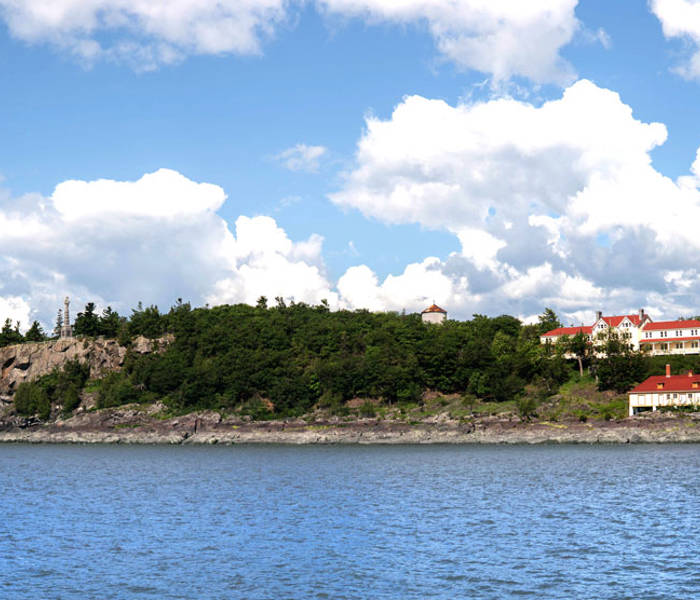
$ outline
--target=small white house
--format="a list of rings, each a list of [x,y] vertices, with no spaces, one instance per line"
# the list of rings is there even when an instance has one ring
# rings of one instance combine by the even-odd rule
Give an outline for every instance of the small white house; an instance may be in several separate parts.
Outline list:
[[[447,315],[446,311],[435,304],[434,304],[422,311],[421,316],[423,322],[426,323],[439,324],[443,324],[446,319]]]
[[[670,406],[700,406],[700,375],[696,375],[691,371],[684,375],[671,375],[670,365],[666,365],[666,376],[651,376],[631,390],[629,394],[629,416],[645,410],[656,411],[659,407]]]

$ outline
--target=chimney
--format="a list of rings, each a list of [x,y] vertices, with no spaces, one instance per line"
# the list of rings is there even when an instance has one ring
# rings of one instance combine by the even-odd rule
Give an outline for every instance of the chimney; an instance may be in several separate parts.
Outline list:
[[[692,368],[690,371],[689,369],[688,376],[689,377],[693,378],[691,377],[693,377],[693,373]]]
[[[671,369],[670,364],[666,364],[666,377],[669,378],[671,377]]]
[[[596,311],[596,322],[599,321],[602,317],[602,311]]]
[[[645,316],[644,308],[640,308],[639,311],[639,315],[640,323],[644,320]]]

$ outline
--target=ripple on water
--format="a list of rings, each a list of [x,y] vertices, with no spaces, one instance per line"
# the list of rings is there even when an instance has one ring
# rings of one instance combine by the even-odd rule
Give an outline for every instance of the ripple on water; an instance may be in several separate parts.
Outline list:
[[[428,598],[700,598],[700,545],[694,533],[700,518],[696,483],[700,475],[700,453],[695,446],[557,447],[215,447],[209,448],[0,446],[0,487],[3,491],[3,517],[0,522],[0,597],[22,600],[26,598],[247,598],[419,599]]]

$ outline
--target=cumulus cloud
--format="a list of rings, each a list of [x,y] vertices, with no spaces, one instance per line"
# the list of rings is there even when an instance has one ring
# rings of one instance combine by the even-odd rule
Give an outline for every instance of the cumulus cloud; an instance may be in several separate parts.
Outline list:
[[[269,299],[279,297],[316,304],[325,298],[333,308],[338,306],[338,297],[323,274],[323,263],[321,255],[322,237],[313,234],[307,241],[293,243],[272,218],[264,216],[250,218],[242,216],[237,219],[235,226],[235,236],[228,249],[229,275],[215,283],[213,292],[206,297],[207,301],[212,304],[239,302],[254,304],[259,297],[264,295]]]
[[[291,171],[304,171],[313,173],[318,171],[320,164],[320,160],[326,153],[328,149],[323,146],[315,146],[303,144],[298,144],[281,152],[275,157],[283,166]]]
[[[78,57],[89,64],[104,58],[130,62],[138,69],[153,69],[162,64],[174,63],[192,54],[259,54],[265,41],[280,24],[287,21],[290,11],[305,6],[305,0],[117,0],[0,0],[0,12],[13,36],[30,43],[47,42]],[[560,55],[559,50],[571,41],[580,25],[575,15],[576,0],[317,0],[312,4],[326,14],[361,18],[371,23],[408,24],[425,25],[434,38],[439,51],[447,58],[460,66],[492,74],[497,82],[518,75],[540,82],[566,83],[572,79],[573,69]]]
[[[464,300],[460,295],[466,292],[466,281],[459,282],[448,277],[441,270],[441,261],[435,257],[430,257],[419,263],[409,264],[401,275],[388,275],[381,284],[376,274],[368,267],[364,265],[349,268],[336,285],[346,306],[353,308],[365,308],[371,310],[391,310],[400,311],[405,309],[409,312],[419,311],[436,301],[446,306],[463,306]]]
[[[674,317],[679,308],[698,311],[682,279],[696,285],[695,265],[700,258],[700,242],[692,225],[700,219],[699,162],[697,158],[689,174],[675,182],[653,168],[649,152],[665,142],[667,133],[663,124],[640,122],[617,94],[582,79],[565,90],[561,98],[537,106],[507,98],[452,106],[442,101],[413,96],[405,98],[386,120],[368,117],[364,134],[358,142],[355,167],[345,174],[344,186],[330,197],[339,206],[358,209],[365,215],[389,223],[417,223],[426,227],[450,232],[459,238],[463,250],[432,267],[452,280],[452,287],[464,301],[462,311],[486,307],[489,313],[500,309],[528,316],[550,302],[571,315],[597,307],[624,311],[653,299],[655,310]],[[683,277],[668,277],[679,270]]]
[[[420,0],[317,0],[328,12],[365,18],[370,21],[407,24],[425,23],[435,39],[440,52],[460,66],[492,74],[496,81],[508,80],[514,75],[521,75],[538,82],[569,83],[573,76],[573,68],[559,55],[559,50],[571,41],[580,24],[575,15],[576,0],[436,0],[428,2]]]
[[[687,62],[677,66],[676,71],[683,76],[690,79],[700,79],[700,4],[695,0],[651,0],[650,5],[653,12],[661,22],[663,33],[666,38],[677,38],[685,40],[695,48]]]
[[[261,51],[261,40],[273,32],[275,26],[286,18],[287,1],[282,0],[127,0],[0,0],[0,10],[11,32],[15,37],[30,42],[50,42],[89,62],[105,57],[129,60],[144,69],[175,62],[190,54],[219,54],[223,53],[256,54]]]
[[[322,237],[313,235],[306,241],[292,242],[270,217],[239,217],[232,232],[225,221],[215,213],[227,196],[219,186],[195,182],[174,171],[162,169],[133,181],[70,181],[59,184],[50,198],[35,195],[0,201],[0,318],[20,319],[25,325],[37,316],[49,326],[64,295],[71,295],[79,308],[89,301],[127,311],[140,300],[166,307],[180,296],[196,303],[253,301],[260,295],[293,297],[298,301],[317,302],[325,298],[338,304],[324,275],[321,255]]]

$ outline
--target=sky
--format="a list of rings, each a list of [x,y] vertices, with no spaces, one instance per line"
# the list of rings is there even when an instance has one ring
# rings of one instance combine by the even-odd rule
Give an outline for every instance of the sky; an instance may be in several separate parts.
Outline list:
[[[333,308],[418,312],[435,301],[454,319],[510,314],[529,322],[550,306],[565,324],[591,323],[596,309],[614,315],[646,309],[656,321],[700,314],[700,0],[529,0],[112,0],[0,0],[0,319],[20,320],[23,330],[35,318],[51,329],[64,295],[71,296],[74,312],[90,301],[127,313],[140,302],[166,310],[180,298],[197,306],[256,301],[260,295],[316,304],[325,298]]]

